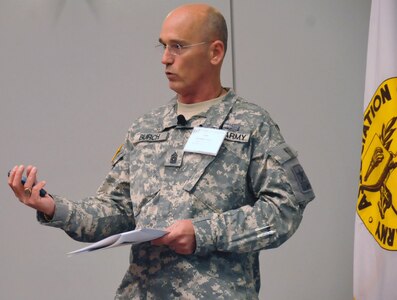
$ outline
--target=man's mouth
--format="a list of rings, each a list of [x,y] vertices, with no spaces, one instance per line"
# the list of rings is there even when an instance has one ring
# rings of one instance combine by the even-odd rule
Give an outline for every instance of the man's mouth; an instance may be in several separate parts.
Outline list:
[[[168,79],[172,79],[176,78],[176,74],[175,74],[171,72],[166,71],[165,73]]]

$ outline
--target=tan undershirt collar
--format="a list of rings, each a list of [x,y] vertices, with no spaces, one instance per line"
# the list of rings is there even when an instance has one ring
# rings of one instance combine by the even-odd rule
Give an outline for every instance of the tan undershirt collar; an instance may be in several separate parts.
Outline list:
[[[193,116],[207,111],[212,105],[220,103],[223,99],[225,95],[222,95],[218,97],[213,99],[201,102],[191,104],[187,104],[177,101],[177,113],[178,115],[182,114],[185,118],[187,120],[188,120]]]

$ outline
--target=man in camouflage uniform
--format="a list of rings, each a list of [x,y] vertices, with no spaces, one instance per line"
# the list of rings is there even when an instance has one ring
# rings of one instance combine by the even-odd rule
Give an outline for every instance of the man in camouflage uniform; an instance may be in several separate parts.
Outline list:
[[[203,4],[193,4],[180,7],[171,12],[164,21],[159,40],[163,54],[162,58],[170,88],[178,94],[169,103],[143,116],[133,123],[121,148],[113,159],[113,167],[95,196],[77,203],[56,195],[40,197],[39,192],[46,182],[38,182],[35,186],[37,167],[16,166],[10,173],[9,184],[21,202],[38,210],[38,220],[45,225],[61,228],[77,241],[93,242],[113,234],[138,228],[166,228],[170,233],[154,241],[132,246],[129,268],[116,294],[117,299],[257,299],[260,285],[258,256],[260,250],[279,246],[293,234],[299,225],[306,204],[315,197],[294,150],[286,144],[277,127],[265,110],[240,98],[233,90],[221,87],[220,71],[227,45],[227,30],[223,16],[215,9]],[[206,147],[199,146],[184,152],[185,143],[192,137],[193,128],[212,129],[205,141],[221,141],[218,153],[202,154]],[[26,170],[27,178],[25,185],[21,185],[21,177]],[[213,138],[221,132],[227,133],[220,138]],[[178,117],[182,112],[189,119]]]

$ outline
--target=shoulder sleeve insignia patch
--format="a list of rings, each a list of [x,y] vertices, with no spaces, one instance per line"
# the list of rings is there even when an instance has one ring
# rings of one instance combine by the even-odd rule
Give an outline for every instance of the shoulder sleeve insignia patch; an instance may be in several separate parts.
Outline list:
[[[312,189],[311,185],[301,165],[299,164],[296,165],[291,168],[298,182],[302,192],[305,193],[311,191]]]

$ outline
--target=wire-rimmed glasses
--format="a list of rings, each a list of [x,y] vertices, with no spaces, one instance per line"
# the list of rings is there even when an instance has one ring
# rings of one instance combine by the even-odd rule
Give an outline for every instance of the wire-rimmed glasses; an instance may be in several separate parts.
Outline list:
[[[182,45],[178,43],[165,44],[161,43],[157,45],[156,44],[156,48],[161,49],[162,53],[164,52],[167,47],[169,54],[176,56],[180,55],[183,51],[184,49],[193,47],[206,44],[210,42],[206,41],[203,41],[205,42],[196,43],[194,44]]]

